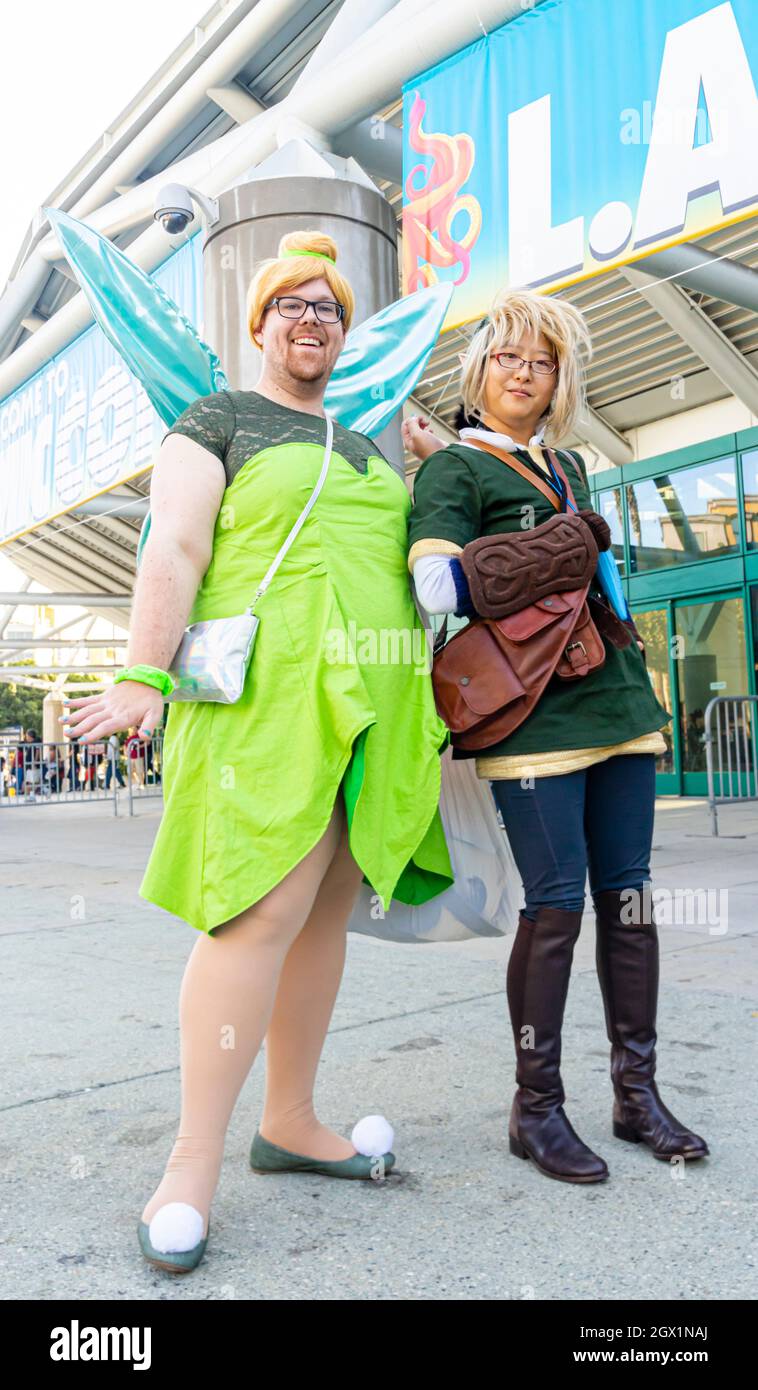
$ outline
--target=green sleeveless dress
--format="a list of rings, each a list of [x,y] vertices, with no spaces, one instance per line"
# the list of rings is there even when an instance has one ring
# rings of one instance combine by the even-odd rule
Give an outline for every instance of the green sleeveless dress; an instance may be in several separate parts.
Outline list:
[[[450,737],[435,708],[424,629],[410,593],[407,564],[407,524],[411,503],[405,484],[369,438],[335,424],[332,459],[322,492],[256,609],[261,620],[243,693],[238,703],[169,702],[163,754],[164,811],[138,893],[208,934],[269,892],[310,850],[325,832],[340,788],[344,796],[352,854],[385,913],[393,897],[406,904],[423,903],[452,885],[453,875],[439,810],[440,756]],[[211,563],[198,589],[188,622],[242,613],[311,493],[324,460],[325,420],[270,401],[254,391],[223,391],[198,399],[172,426],[216,454],[224,466],[227,483],[215,525]]]

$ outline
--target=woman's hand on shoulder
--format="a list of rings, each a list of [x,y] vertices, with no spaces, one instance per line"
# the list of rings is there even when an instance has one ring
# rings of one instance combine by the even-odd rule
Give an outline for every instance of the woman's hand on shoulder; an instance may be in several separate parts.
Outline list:
[[[404,445],[419,459],[423,461],[437,450],[445,448],[445,441],[433,433],[428,420],[420,415],[407,417],[403,422],[401,430]]]
[[[96,694],[67,700],[61,722],[65,723],[67,736],[77,738],[81,744],[89,744],[118,731],[135,727],[139,734],[149,737],[162,722],[164,701],[164,695],[154,687],[137,680],[123,680]]]

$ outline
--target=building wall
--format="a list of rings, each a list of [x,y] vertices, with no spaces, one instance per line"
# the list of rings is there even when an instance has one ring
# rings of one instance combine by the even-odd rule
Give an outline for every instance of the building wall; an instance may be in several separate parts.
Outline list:
[[[731,396],[714,402],[677,413],[623,433],[634,451],[634,460],[641,460],[708,441],[719,436],[758,426],[758,418],[736,397]],[[576,446],[584,455],[590,472],[599,472],[614,466],[608,458],[593,447],[589,449],[578,436]]]

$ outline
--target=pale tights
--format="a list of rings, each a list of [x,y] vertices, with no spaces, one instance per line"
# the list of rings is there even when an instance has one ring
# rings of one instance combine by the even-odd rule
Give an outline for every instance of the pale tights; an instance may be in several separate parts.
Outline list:
[[[340,790],[325,834],[303,860],[273,889],[251,907],[196,941],[187,963],[180,992],[181,1117],[178,1134],[162,1180],[141,1214],[146,1223],[167,1202],[186,1202],[202,1213],[206,1235],[211,1203],[219,1177],[227,1128],[238,1096],[265,1036],[266,1086],[264,1110],[258,1127],[265,1138],[291,1151],[325,1159],[341,1159],[356,1153],[352,1143],[317,1122],[312,1104],[315,1076],[344,967],[347,923],[363,877],[349,850],[344,805]]]

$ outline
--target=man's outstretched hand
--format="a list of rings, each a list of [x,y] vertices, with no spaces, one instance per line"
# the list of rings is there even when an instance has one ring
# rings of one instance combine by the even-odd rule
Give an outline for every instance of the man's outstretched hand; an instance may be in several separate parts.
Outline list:
[[[139,681],[124,680],[97,694],[66,700],[66,711],[62,718],[68,736],[77,738],[81,743],[89,744],[118,731],[136,727],[140,735],[150,737],[161,722],[165,697],[158,689]]]

